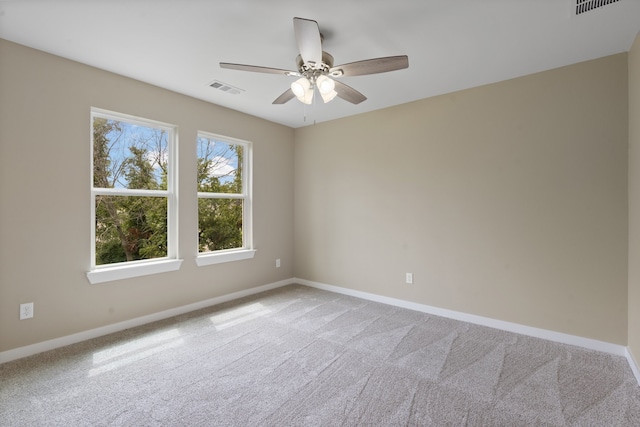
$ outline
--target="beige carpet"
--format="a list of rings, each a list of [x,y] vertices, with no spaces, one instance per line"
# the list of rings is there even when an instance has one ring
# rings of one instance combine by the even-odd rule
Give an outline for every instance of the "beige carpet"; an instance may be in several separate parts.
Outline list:
[[[336,294],[301,286],[288,286],[251,297],[9,363],[0,365],[0,426],[439,426],[640,426],[640,389],[625,359]]]

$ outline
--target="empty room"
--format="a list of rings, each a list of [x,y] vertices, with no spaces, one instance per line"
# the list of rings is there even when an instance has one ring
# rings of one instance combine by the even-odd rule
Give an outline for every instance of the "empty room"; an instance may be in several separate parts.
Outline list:
[[[640,426],[640,0],[339,1],[54,1],[0,1],[0,426]]]

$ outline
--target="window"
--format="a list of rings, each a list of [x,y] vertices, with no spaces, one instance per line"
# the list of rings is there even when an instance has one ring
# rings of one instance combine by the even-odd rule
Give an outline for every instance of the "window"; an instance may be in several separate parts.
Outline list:
[[[91,116],[92,140],[92,206],[92,263],[88,278],[94,283],[179,269],[181,261],[177,259],[177,239],[175,179],[175,129],[170,125],[110,112],[93,109]]]
[[[255,252],[252,247],[251,228],[251,143],[211,134],[199,133],[197,141],[198,238],[198,252],[197,265],[203,265],[252,258]]]

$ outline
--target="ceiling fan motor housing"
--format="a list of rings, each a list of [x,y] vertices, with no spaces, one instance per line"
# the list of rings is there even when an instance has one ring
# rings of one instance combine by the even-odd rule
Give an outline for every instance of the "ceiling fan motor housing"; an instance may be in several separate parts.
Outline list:
[[[313,82],[321,75],[329,75],[329,70],[333,67],[334,59],[332,55],[324,51],[322,53],[322,62],[318,64],[311,62],[305,62],[299,54],[296,59],[297,63],[297,68],[301,75]]]

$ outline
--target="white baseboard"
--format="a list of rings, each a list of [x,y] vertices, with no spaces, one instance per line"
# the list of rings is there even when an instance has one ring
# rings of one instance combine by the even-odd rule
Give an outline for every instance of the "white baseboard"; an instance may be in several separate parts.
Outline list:
[[[34,344],[2,352],[0,352],[0,364],[69,345],[117,332],[134,327],[165,319],[236,299],[254,294],[288,285],[294,283],[294,279],[287,279],[281,281],[240,291],[214,298],[152,314],[105,326]]]
[[[626,357],[630,366],[639,385],[640,385],[640,366],[637,362],[630,350],[628,347],[626,350]]]
[[[627,348],[624,346],[567,334],[484,317],[402,300],[336,286],[319,283],[297,278],[293,282],[320,289],[352,296],[364,299],[400,307],[484,326],[552,341],[616,355],[626,357],[628,353]]]

